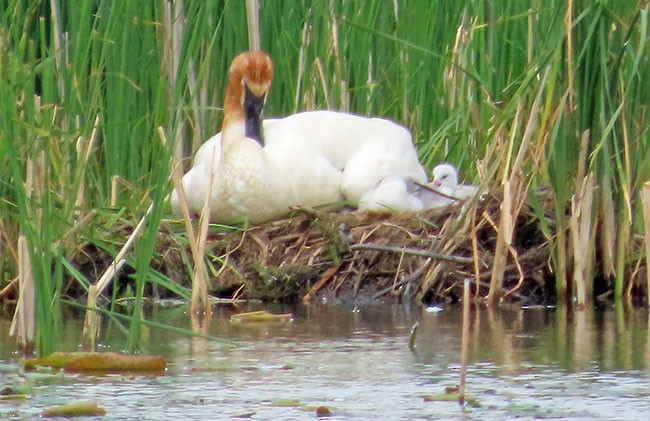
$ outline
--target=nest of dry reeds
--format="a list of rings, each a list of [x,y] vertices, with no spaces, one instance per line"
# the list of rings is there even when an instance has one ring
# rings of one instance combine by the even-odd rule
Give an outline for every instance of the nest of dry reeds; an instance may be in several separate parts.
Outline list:
[[[497,194],[491,194],[481,200],[418,213],[370,213],[345,210],[332,212],[298,209],[290,217],[235,232],[211,232],[206,255],[210,260],[213,294],[225,297],[251,298],[283,302],[299,301],[388,302],[420,301],[430,303],[454,301],[459,297],[465,280],[471,280],[474,296],[485,297],[489,287],[501,202]],[[514,234],[499,296],[521,303],[546,302],[553,292],[554,286],[548,263],[550,249],[539,225],[539,216],[524,204],[515,225]],[[188,279],[188,275],[179,273],[176,268],[182,267],[182,258],[174,234],[161,235],[159,248],[166,251],[157,263],[158,269],[175,278]],[[537,202],[552,215],[552,200],[541,191]]]

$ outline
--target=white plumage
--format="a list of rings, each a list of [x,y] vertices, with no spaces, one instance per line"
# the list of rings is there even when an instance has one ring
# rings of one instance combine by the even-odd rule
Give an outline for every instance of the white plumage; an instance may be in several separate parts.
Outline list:
[[[458,175],[456,169],[453,165],[445,163],[435,167],[432,173],[433,177],[431,182],[423,186],[418,181],[411,178],[398,176],[390,176],[385,178],[374,188],[370,190],[360,199],[359,210],[391,211],[399,212],[412,211],[417,211],[441,207],[467,199],[478,193],[478,187],[471,185],[458,185]]]
[[[385,119],[363,117],[351,114],[331,111],[317,111],[298,113],[282,119],[268,119],[263,122],[264,146],[244,135],[247,121],[243,107],[244,93],[254,76],[264,72],[250,68],[248,61],[242,64],[240,57],[250,53],[244,53],[234,60],[231,67],[224,106],[224,131],[207,140],[197,152],[193,166],[181,180],[191,212],[199,213],[208,190],[211,168],[215,175],[210,192],[210,220],[224,222],[243,217],[253,222],[262,222],[283,215],[293,206],[316,206],[344,200],[357,201],[388,177],[399,177],[424,183],[427,177],[420,164],[409,132],[403,127]],[[172,209],[180,214],[179,196],[175,190],[171,196]],[[268,88],[271,79],[253,84]],[[261,60],[262,65],[270,65],[269,60]],[[267,93],[262,89],[262,97]]]

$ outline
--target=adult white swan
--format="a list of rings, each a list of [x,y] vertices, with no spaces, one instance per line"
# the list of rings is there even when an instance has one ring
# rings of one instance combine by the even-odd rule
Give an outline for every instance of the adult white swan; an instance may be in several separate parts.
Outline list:
[[[358,201],[366,192],[375,189],[385,177],[398,176],[425,183],[426,175],[418,160],[409,132],[405,128],[385,119],[363,117],[345,113],[326,111],[303,112],[281,119],[265,119],[260,130],[259,116],[270,82],[272,67],[270,59],[262,52],[244,53],[234,60],[230,71],[224,108],[224,131],[208,140],[197,152],[193,168],[182,178],[191,211],[198,212],[203,202],[212,162],[216,163],[217,180],[227,178],[239,181],[218,181],[212,190],[211,211],[212,220],[226,220],[246,216],[253,222],[260,222],[280,215],[294,205],[314,206],[343,200]],[[263,72],[243,65],[244,58],[250,55],[264,56],[264,65],[271,69]],[[256,72],[268,76],[257,93],[262,100],[253,101],[255,86],[249,86]],[[261,185],[264,177],[269,178],[265,182],[272,190],[272,198],[265,204],[265,197],[270,195],[248,185]],[[178,214],[180,210],[177,193],[173,192],[171,198],[173,208]],[[248,180],[250,172],[255,172],[256,183]],[[255,169],[255,160],[263,157],[260,168]],[[253,212],[253,208],[264,206],[267,210]],[[243,195],[247,196],[246,206],[241,205]],[[233,148],[238,142],[246,145]]]
[[[340,200],[341,172],[308,148],[298,145],[290,150],[283,144],[262,146],[256,137],[255,128],[272,79],[273,69],[271,59],[261,51],[241,53],[235,58],[230,66],[223,107],[224,117],[222,132],[207,141],[198,152],[193,166],[183,178],[182,183],[190,211],[199,213],[203,205],[206,195],[210,194],[210,220],[224,222],[244,217],[254,223],[266,221],[283,215],[294,205],[314,206]],[[172,207],[176,213],[180,213],[179,195],[174,190],[170,198]],[[214,174],[210,187],[211,170]]]

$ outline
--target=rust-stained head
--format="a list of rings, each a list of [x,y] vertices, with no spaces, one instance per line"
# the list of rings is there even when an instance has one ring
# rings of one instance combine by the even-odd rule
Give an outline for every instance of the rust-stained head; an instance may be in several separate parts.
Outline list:
[[[273,64],[271,59],[264,51],[248,51],[240,54],[234,58],[229,69],[228,79],[224,101],[224,128],[235,120],[248,121],[261,118],[261,111],[271,84],[273,73]],[[251,116],[251,112],[258,115]]]
[[[246,87],[256,96],[260,97],[268,91],[273,77],[273,64],[271,58],[264,52],[260,50],[256,51],[250,51],[242,53],[235,57],[232,62],[229,71],[229,83],[234,82]]]

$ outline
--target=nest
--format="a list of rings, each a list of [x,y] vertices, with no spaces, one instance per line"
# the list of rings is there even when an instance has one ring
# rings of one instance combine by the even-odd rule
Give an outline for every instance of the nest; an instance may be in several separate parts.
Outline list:
[[[363,302],[408,302],[416,300],[426,303],[451,302],[461,296],[465,280],[470,279],[475,297],[485,297],[489,288],[501,201],[497,195],[491,194],[482,200],[423,212],[394,214],[345,210],[329,212],[297,208],[290,217],[243,230],[223,232],[211,231],[207,253],[212,276],[212,292],[217,296],[257,299],[280,302],[310,301]],[[531,208],[524,205],[516,222],[500,296],[519,303],[538,303],[550,300],[554,289],[553,279],[548,263],[550,249],[539,225],[539,218]],[[167,250],[157,262],[158,269],[178,280],[187,279],[187,274],[177,272],[187,260],[188,251],[178,247],[177,236],[168,233],[159,239],[159,250]],[[552,202],[548,194],[538,193],[538,202],[551,216]]]

